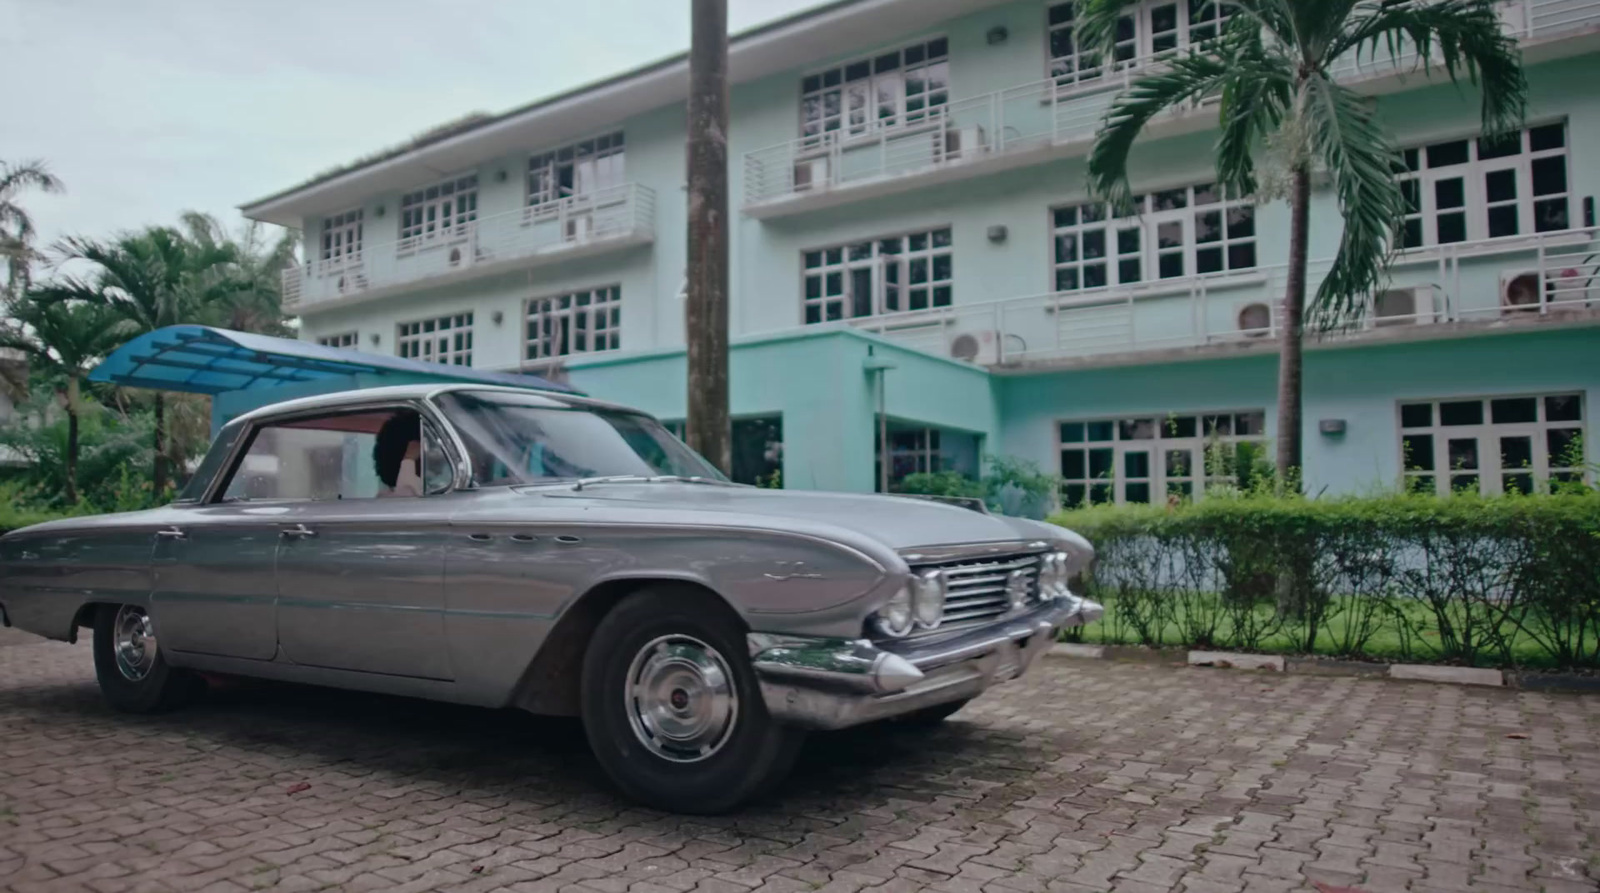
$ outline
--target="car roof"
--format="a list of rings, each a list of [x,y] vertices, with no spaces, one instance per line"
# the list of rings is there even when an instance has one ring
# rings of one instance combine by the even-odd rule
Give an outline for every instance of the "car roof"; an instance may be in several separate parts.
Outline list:
[[[283,415],[328,409],[358,408],[370,404],[425,399],[452,392],[501,393],[516,396],[526,401],[547,403],[551,409],[575,407],[605,409],[645,414],[633,408],[570,394],[513,387],[465,383],[418,383],[349,390],[288,400],[263,406],[243,414],[230,421],[230,425]]]

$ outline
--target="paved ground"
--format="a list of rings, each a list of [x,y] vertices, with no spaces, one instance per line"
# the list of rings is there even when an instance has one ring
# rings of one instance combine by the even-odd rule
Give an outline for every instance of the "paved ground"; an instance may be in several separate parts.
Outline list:
[[[912,893],[1026,893],[1274,891],[1355,888],[1366,891],[1595,891],[1600,860],[1600,697],[1510,692],[1347,678],[1273,677],[1239,672],[1061,660],[971,706],[932,736],[859,732],[813,739],[796,774],[771,800],[733,818],[689,819],[634,808],[610,792],[571,722],[286,686],[232,689],[178,715],[137,719],[108,713],[94,688],[88,647],[26,643],[0,638],[0,887],[12,890],[510,890],[556,893]]]

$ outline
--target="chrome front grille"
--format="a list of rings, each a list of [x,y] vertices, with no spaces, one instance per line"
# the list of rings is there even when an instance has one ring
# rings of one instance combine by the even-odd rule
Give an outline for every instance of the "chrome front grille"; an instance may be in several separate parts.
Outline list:
[[[1035,555],[1016,555],[995,559],[920,565],[913,569],[918,573],[932,569],[940,570],[948,581],[948,593],[939,630],[988,622],[1011,612],[1007,581],[1014,571],[1023,571],[1026,577],[1030,601],[1038,596],[1039,557]]]

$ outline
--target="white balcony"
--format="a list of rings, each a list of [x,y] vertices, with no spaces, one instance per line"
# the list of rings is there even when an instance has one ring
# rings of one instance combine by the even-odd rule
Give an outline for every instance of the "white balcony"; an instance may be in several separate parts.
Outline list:
[[[335,260],[321,260],[286,269],[282,274],[283,306],[292,312],[377,299],[407,289],[496,274],[654,242],[655,194],[647,186],[628,184],[483,218],[424,237],[413,237],[387,243],[363,245],[358,254]]]
[[[743,161],[743,213],[756,218],[781,216],[912,189],[934,182],[947,182],[1088,152],[1105,112],[1124,88],[1162,64],[1159,54],[1133,60],[1112,71],[1073,83],[1046,80],[957,100],[886,127],[875,121],[842,130],[802,137],[745,154]],[[1507,0],[1500,9],[1507,30],[1528,45],[1600,28],[1600,0]],[[1344,59],[1335,69],[1342,82],[1371,81],[1374,93],[1400,85],[1397,77],[1416,70],[1419,60],[1414,52],[1392,57],[1383,49]],[[1209,126],[1210,116],[1193,115],[1182,109],[1151,122],[1153,132],[1170,134]]]
[[[999,300],[850,320],[850,324],[928,353],[965,360],[1001,371],[1145,363],[1202,355],[1273,349],[1279,328],[1279,305],[1285,290],[1285,265],[1217,274]],[[1362,320],[1348,330],[1314,337],[1314,343],[1331,344],[1464,336],[1555,324],[1600,325],[1600,230],[1582,229],[1418,249],[1399,256],[1391,268],[1391,285],[1368,302]],[[1319,259],[1309,266],[1308,302],[1314,296],[1332,261]]]

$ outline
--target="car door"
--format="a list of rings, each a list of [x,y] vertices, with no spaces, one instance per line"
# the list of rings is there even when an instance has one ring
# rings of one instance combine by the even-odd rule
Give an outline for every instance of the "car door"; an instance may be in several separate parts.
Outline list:
[[[453,679],[445,636],[444,553],[447,519],[439,515],[439,501],[425,496],[378,497],[370,465],[375,446],[373,436],[344,429],[354,427],[348,420],[331,419],[330,427],[297,439],[320,444],[311,450],[331,450],[338,438],[341,483],[337,494],[321,493],[292,505],[278,518],[277,584],[277,638],[285,659],[307,666],[441,680]],[[285,457],[288,461],[317,465],[315,457]],[[431,480],[449,480],[449,470],[424,475]],[[430,431],[429,441],[436,456],[440,447]]]
[[[279,531],[273,517],[281,508],[239,501],[201,504],[213,476],[247,482],[259,461],[247,464],[233,449],[242,429],[231,425],[223,430],[197,475],[195,503],[174,507],[148,536],[151,546],[151,616],[164,650],[272,661],[277,651],[275,612],[277,588],[273,578]]]
[[[152,557],[151,615],[164,650],[272,661],[277,651],[275,617],[277,590],[273,575],[279,538],[278,508],[240,503],[191,507],[174,515],[182,515],[155,530]]]

